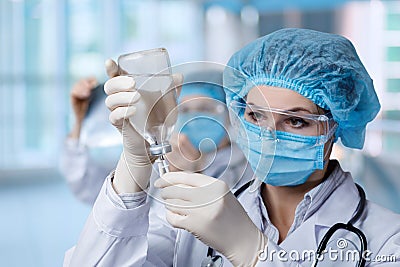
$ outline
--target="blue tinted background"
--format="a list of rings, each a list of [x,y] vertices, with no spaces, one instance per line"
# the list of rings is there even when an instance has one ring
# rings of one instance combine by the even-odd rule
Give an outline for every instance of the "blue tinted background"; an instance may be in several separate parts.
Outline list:
[[[322,0],[318,1],[296,0],[284,1],[272,0],[230,1],[136,0],[0,0],[0,209],[2,213],[0,221],[0,266],[60,266],[65,251],[76,242],[90,209],[87,205],[80,203],[70,192],[58,169],[60,150],[73,121],[69,104],[69,92],[72,84],[81,78],[94,74],[101,82],[106,79],[103,67],[105,59],[129,52],[157,47],[167,47],[173,64],[196,60],[208,60],[225,63],[231,54],[249,41],[282,27],[302,27],[343,34],[353,41],[362,59],[373,78],[382,106],[378,119],[368,128],[367,141],[363,151],[351,151],[337,145],[334,156],[340,160],[344,168],[352,171],[354,177],[366,188],[368,197],[392,210],[400,212],[399,200],[400,138],[400,1],[368,1]]]

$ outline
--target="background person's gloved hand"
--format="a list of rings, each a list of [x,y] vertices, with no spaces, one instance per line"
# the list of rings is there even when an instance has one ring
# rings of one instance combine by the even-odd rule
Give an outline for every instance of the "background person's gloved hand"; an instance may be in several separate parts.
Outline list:
[[[173,133],[170,139],[170,143],[172,147],[172,151],[166,155],[170,167],[170,171],[182,171],[182,170],[194,172],[198,172],[202,170],[202,164],[201,154],[191,143],[189,139],[185,134],[179,133]]]
[[[167,210],[166,219],[172,226],[187,230],[204,243],[222,254],[231,261],[234,266],[252,266],[256,264],[260,250],[262,250],[267,243],[267,237],[256,227],[234,195],[230,192],[229,188],[225,182],[205,175],[181,172],[171,172],[164,175],[155,182],[155,186],[161,188],[161,196],[165,201]]]
[[[88,108],[90,95],[91,95],[91,91],[96,87],[98,83],[95,77],[91,77],[83,79],[82,79],[77,82],[73,87],[70,94],[71,104],[75,117],[77,121],[82,122],[85,116],[86,112]]]
[[[139,192],[147,188],[152,170],[152,164],[156,158],[150,157],[149,150],[149,144],[134,128],[129,121],[130,117],[135,116],[136,110],[136,103],[142,99],[135,87],[135,82],[133,78],[128,76],[117,76],[108,80],[103,87],[108,96],[106,99],[106,105],[111,112],[109,118],[110,122],[119,130],[122,135],[123,141],[123,152],[117,166],[114,177],[113,185],[117,193]],[[114,61],[108,60],[106,63],[106,69],[108,74],[114,70],[119,68]],[[183,78],[181,74],[173,76],[175,85],[181,85]]]
[[[73,128],[69,135],[70,138],[75,139],[79,139],[80,135],[81,127],[89,106],[89,101],[92,90],[97,86],[98,83],[95,77],[91,77],[82,79],[73,85],[70,95],[71,106],[74,114],[75,120]]]

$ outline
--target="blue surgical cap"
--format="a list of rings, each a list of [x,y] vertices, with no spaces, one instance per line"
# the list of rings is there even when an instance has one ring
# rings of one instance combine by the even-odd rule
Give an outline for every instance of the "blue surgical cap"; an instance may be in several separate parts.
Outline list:
[[[179,103],[183,97],[188,96],[197,95],[201,95],[215,99],[225,103],[225,93],[222,86],[222,76],[223,74],[221,70],[206,70],[202,71],[196,71],[191,73],[184,76],[184,81],[181,92],[179,98]]]
[[[229,61],[224,71],[224,83],[227,105],[234,99],[240,100],[246,96],[251,88],[258,85],[266,85],[290,89],[309,99],[322,108],[330,111],[338,126],[335,136],[341,139],[343,145],[352,148],[362,148],[364,143],[366,124],[374,119],[380,109],[380,105],[371,79],[359,58],[351,42],[343,36],[304,29],[282,29],[255,40],[234,54]]]

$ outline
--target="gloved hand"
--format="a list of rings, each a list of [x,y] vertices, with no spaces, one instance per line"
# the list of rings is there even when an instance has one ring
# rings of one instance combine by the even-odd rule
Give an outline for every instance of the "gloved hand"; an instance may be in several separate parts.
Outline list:
[[[170,139],[170,143],[172,147],[172,151],[165,156],[170,164],[170,171],[174,172],[183,170],[193,172],[198,172],[202,171],[202,162],[203,162],[201,153],[192,145],[190,141],[186,135],[182,133],[178,134],[179,133],[173,133]]]
[[[258,259],[259,252],[267,243],[267,238],[253,223],[241,205],[235,197],[230,191],[226,183],[222,181],[202,174],[198,174],[181,172],[171,172],[164,175],[155,182],[155,186],[161,188],[161,196],[165,201],[167,211],[166,216],[167,221],[173,226],[179,228],[187,230],[204,243],[213,248],[225,256],[235,266],[251,266],[255,265]]]
[[[134,78],[127,76],[117,76],[108,80],[103,87],[108,96],[105,101],[106,105],[111,112],[109,118],[110,122],[119,130],[122,135],[123,141],[123,152],[117,166],[114,177],[113,184],[115,190],[119,193],[128,193],[139,192],[147,188],[151,174],[152,168],[152,164],[156,158],[150,156],[149,151],[149,144],[134,128],[128,120],[136,114],[136,103],[141,100],[140,93],[136,91]],[[106,65],[107,74],[119,67],[111,60],[107,60]],[[174,85],[181,85],[183,80],[182,75],[174,75]]]
[[[121,133],[123,140],[123,150],[115,172],[113,183],[114,187],[118,193],[139,192],[147,188],[151,170],[152,160],[149,156],[148,151],[148,145],[143,138],[133,127],[128,119],[135,114],[136,108],[135,104],[140,100],[140,95],[134,88],[135,82],[132,77],[124,76],[117,76],[107,81],[104,86],[104,90],[108,96],[105,101],[106,105],[111,112],[109,116],[110,121]]]

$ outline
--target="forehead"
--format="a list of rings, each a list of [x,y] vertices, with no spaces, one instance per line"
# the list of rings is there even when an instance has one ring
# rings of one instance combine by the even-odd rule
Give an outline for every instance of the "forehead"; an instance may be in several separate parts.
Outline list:
[[[253,87],[249,92],[246,99],[247,103],[253,104],[261,107],[281,109],[285,110],[289,110],[295,108],[304,108],[313,112],[318,112],[317,105],[310,100],[296,92],[290,89],[282,88],[278,87],[261,85]]]

